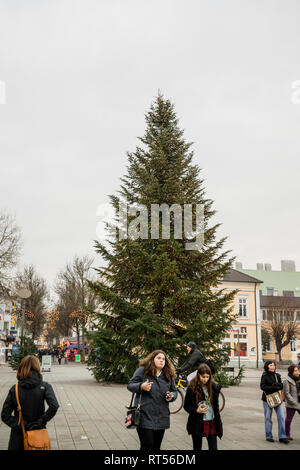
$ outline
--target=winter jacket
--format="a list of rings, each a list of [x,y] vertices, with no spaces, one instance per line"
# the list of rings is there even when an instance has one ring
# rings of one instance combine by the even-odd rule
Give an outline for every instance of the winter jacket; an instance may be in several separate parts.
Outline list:
[[[162,370],[159,377],[144,376],[145,368],[140,366],[135,372],[128,384],[127,388],[131,393],[136,393],[135,400],[135,405],[136,407],[141,395],[141,410],[140,423],[139,427],[155,430],[166,429],[170,427],[170,419],[169,402],[166,401],[165,396],[168,391],[173,392],[174,396],[172,402],[177,398],[177,392],[174,379],[168,382]],[[145,391],[140,389],[141,384],[147,380],[147,379],[153,383],[150,391]]]
[[[191,351],[188,359],[178,370],[180,373],[184,371],[191,370],[196,370],[200,364],[206,361],[206,359],[204,355],[197,348],[195,342],[191,342],[187,344],[192,348],[192,351]]]
[[[58,403],[51,385],[43,381],[41,375],[34,371],[27,379],[19,380],[18,390],[25,430],[40,429],[46,428],[46,423],[54,417],[59,407]],[[8,450],[24,450],[23,443],[23,437],[21,424],[18,425],[19,415],[17,408],[17,403],[14,385],[10,390],[3,405],[1,416],[2,421],[10,427],[11,431]],[[45,413],[45,407],[45,400],[49,407]]]
[[[264,372],[262,375],[261,380],[260,387],[265,393],[262,394],[262,398],[261,399],[266,402],[266,395],[272,394],[283,389],[283,385],[282,383],[280,374],[279,374],[275,372]],[[276,383],[276,378],[277,376],[277,381]],[[275,376],[276,373],[276,377]]]
[[[184,408],[189,414],[187,425],[187,430],[188,434],[195,434],[199,436],[199,437],[203,437],[204,433],[204,425],[203,421],[204,415],[197,412],[198,404],[195,396],[192,392],[191,387],[189,386],[186,393],[184,404]],[[212,384],[213,397],[212,398],[212,405],[214,413],[214,420],[217,436],[221,439],[223,435],[223,428],[219,408],[219,394],[222,387],[218,384],[214,382]]]
[[[298,394],[297,390],[296,381],[294,380],[289,376],[283,382],[283,389],[285,397],[285,404],[287,408],[291,408],[295,409],[300,410],[300,402],[298,402]]]

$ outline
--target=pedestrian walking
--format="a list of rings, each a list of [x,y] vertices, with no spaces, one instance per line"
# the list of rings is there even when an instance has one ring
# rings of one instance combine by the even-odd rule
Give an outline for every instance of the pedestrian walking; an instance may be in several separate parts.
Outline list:
[[[206,364],[201,364],[197,370],[197,375],[189,382],[184,403],[184,408],[189,414],[187,425],[187,430],[188,434],[192,435],[193,445],[193,450],[198,451],[202,449],[203,436],[207,438],[209,450],[217,450],[217,437],[222,438],[223,434],[223,427],[220,415],[219,406],[219,394],[221,389],[220,385],[213,381],[212,373],[210,367]]]
[[[283,382],[283,387],[285,398],[286,411],[285,428],[286,435],[288,440],[293,440],[290,431],[291,427],[291,423],[296,412],[297,411],[300,415],[300,374],[299,369],[297,365],[291,364],[288,369],[288,374],[287,378]]]
[[[40,371],[40,363],[37,357],[33,356],[26,356],[20,363],[17,373],[19,399],[23,417],[25,431],[40,429],[45,429],[48,421],[53,418],[57,411],[59,406],[52,387],[49,383],[43,381]],[[10,427],[11,431],[8,450],[24,450],[23,435],[18,412],[15,385],[10,389],[3,406],[1,416],[2,421]],[[48,405],[47,411],[45,413],[45,400]]]
[[[173,366],[165,353],[161,350],[155,350],[140,362],[140,366],[135,372],[129,382],[127,387],[129,391],[136,394],[135,399],[135,407],[141,397],[140,410],[140,422],[137,431],[140,441],[140,450],[145,451],[160,450],[161,443],[166,429],[170,428],[170,419],[169,402],[176,400],[177,396],[177,392],[175,382],[175,371]]]
[[[290,443],[286,436],[285,429],[285,423],[283,407],[282,403],[275,407],[276,408],[269,407],[266,396],[282,390],[283,386],[280,374],[276,372],[276,364],[272,361],[266,361],[261,379],[260,387],[263,392],[262,397],[264,411],[265,427],[265,434],[267,442],[274,442],[272,431],[272,415],[273,409],[275,410],[277,416],[278,428],[278,432],[279,442],[287,444]]]
[[[62,357],[63,357],[61,353],[58,355],[58,360],[59,366],[61,363]]]

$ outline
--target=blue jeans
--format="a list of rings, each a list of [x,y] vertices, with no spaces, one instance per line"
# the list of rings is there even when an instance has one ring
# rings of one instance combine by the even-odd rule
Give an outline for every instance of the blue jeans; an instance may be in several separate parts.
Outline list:
[[[272,416],[273,408],[270,408],[267,403],[263,401],[264,412],[265,424],[265,429],[266,439],[271,439],[273,438],[272,431]],[[273,409],[275,410],[277,416],[278,428],[278,435],[279,439],[281,439],[286,438],[285,427],[285,420],[284,416],[283,405],[282,404],[277,407]]]

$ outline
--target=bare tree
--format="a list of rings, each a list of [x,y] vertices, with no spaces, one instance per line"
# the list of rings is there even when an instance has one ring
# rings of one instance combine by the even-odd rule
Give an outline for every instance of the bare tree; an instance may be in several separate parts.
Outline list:
[[[282,358],[281,354],[282,349],[295,339],[300,333],[300,325],[297,321],[297,315],[296,308],[294,305],[294,297],[274,297],[274,306],[267,308],[267,315],[268,321],[264,327],[265,329],[275,341],[276,349],[279,356],[280,362]]]
[[[94,294],[87,285],[87,280],[92,280],[91,270],[93,259],[87,256],[81,257],[75,256],[73,262],[67,265],[65,269],[59,273],[55,286],[55,291],[58,296],[58,301],[55,308],[59,311],[59,319],[57,323],[57,328],[65,335],[69,334],[70,330],[75,329],[79,347],[80,333],[83,335],[84,330],[87,325],[90,316],[90,312],[94,310],[96,306],[96,298]]]
[[[19,228],[16,224],[15,219],[11,216],[3,211],[1,211],[0,214],[0,294],[8,295],[8,286],[12,279],[12,270],[17,264],[21,249],[21,233]]]
[[[31,297],[26,300],[26,312],[25,319],[27,331],[32,334],[32,340],[37,339],[40,335],[46,321],[46,304],[49,300],[49,294],[46,281],[36,273],[35,267],[31,265],[23,268],[25,269],[21,272],[17,273],[14,283],[16,289],[23,287],[31,291]]]

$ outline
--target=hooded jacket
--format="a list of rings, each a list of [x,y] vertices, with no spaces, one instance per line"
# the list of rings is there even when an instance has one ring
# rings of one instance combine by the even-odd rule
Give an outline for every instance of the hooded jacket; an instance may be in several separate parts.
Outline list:
[[[278,391],[283,389],[283,385],[282,383],[280,374],[273,372],[268,371],[268,368],[269,364],[273,363],[273,361],[266,361],[265,365],[264,363],[264,368],[265,372],[263,372],[261,379],[260,387],[263,392],[262,397],[261,399],[266,402],[266,395],[272,394]]]
[[[41,375],[33,370],[27,379],[19,380],[18,384],[19,397],[25,429],[25,430],[40,429],[46,428],[46,424],[56,413],[59,407],[58,403],[51,385],[43,381]],[[17,403],[14,385],[10,390],[3,405],[1,416],[2,421],[11,428],[11,432],[8,450],[23,450],[23,438],[21,424],[18,425],[19,415],[17,408]],[[48,405],[47,411],[45,413],[45,400]]]
[[[206,360],[205,356],[201,353],[199,349],[197,349],[196,343],[195,343],[191,341],[186,345],[192,349],[189,356],[188,360],[179,368],[178,369],[179,373],[189,370],[193,369],[194,370],[202,363],[206,362]]]

